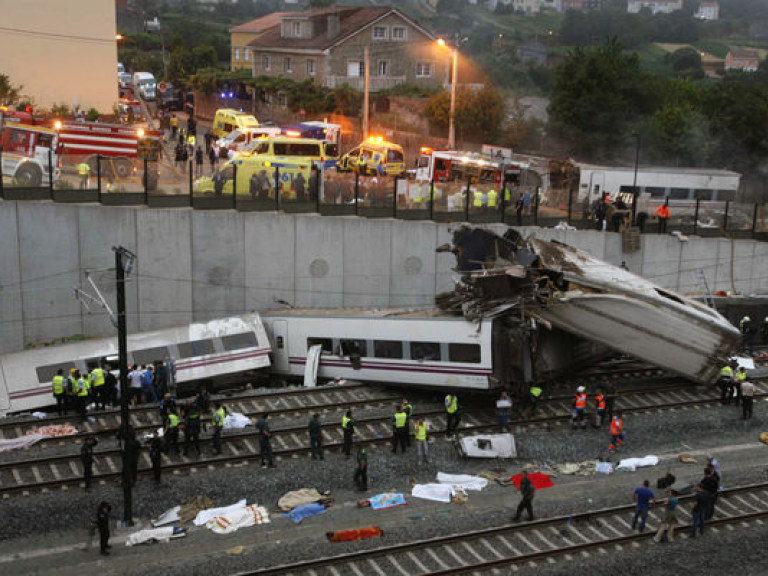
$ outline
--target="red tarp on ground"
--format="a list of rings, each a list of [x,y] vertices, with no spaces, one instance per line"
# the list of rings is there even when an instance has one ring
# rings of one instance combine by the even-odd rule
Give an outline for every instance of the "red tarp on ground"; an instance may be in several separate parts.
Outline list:
[[[537,490],[555,486],[548,475],[537,472],[535,473],[529,473],[528,476],[529,479]],[[514,483],[515,487],[519,489],[521,484],[522,474],[517,474],[510,477],[510,481]]]
[[[382,530],[376,526],[369,526],[369,527],[331,532],[327,532],[326,535],[329,541],[334,542],[355,541],[375,537],[383,536],[383,530]]]

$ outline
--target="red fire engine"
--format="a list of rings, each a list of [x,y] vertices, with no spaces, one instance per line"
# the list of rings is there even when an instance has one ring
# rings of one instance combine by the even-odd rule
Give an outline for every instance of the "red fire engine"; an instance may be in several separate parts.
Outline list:
[[[5,107],[0,107],[0,144],[2,151],[2,162],[0,168],[0,177],[9,176],[20,186],[33,187],[39,186],[50,178],[49,171],[53,170],[53,180],[59,177],[57,154],[58,134],[54,129],[40,125],[31,113],[11,111]]]
[[[475,179],[479,182],[491,183],[495,185],[502,185],[506,182],[515,184],[519,182],[521,173],[528,168],[528,164],[517,161],[500,161],[489,156],[471,152],[451,151],[436,151],[426,147],[422,147],[420,156],[415,173],[415,180],[422,182],[461,182],[466,183],[468,179]]]

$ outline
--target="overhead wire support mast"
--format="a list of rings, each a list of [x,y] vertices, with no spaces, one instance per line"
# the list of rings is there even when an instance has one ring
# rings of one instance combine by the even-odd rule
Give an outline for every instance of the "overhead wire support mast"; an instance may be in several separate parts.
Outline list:
[[[96,294],[96,297],[78,288],[74,289],[76,297],[90,314],[89,302],[105,309],[113,325],[117,328],[118,324],[117,317],[94,281],[91,275],[95,272],[103,272],[112,271],[114,268],[107,268],[103,269],[85,270],[85,274],[86,278]]]

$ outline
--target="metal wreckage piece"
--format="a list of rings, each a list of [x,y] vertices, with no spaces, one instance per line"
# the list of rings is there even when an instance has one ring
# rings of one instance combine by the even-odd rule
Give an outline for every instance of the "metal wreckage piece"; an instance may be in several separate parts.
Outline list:
[[[437,252],[453,252],[457,260],[456,272],[461,275],[453,291],[436,295],[435,303],[441,310],[474,321],[489,317],[502,317],[509,323],[517,325],[521,333],[548,330],[561,330],[612,349],[644,360],[698,382],[711,383],[719,377],[719,369],[736,348],[740,339],[739,331],[716,311],[702,304],[661,287],[624,269],[607,263],[563,243],[523,237],[511,227],[501,236],[488,230],[463,226],[454,233],[453,246],[443,245]]]

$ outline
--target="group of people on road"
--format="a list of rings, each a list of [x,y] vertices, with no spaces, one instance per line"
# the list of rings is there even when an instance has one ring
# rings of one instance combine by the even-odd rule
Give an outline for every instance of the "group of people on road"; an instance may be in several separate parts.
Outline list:
[[[739,366],[736,360],[732,359],[722,366],[720,370],[720,377],[718,383],[721,395],[721,402],[724,406],[733,403],[737,406],[741,405],[742,409],[742,419],[746,420],[752,418],[754,398],[756,389],[754,384],[747,379],[747,373],[745,367]]]

